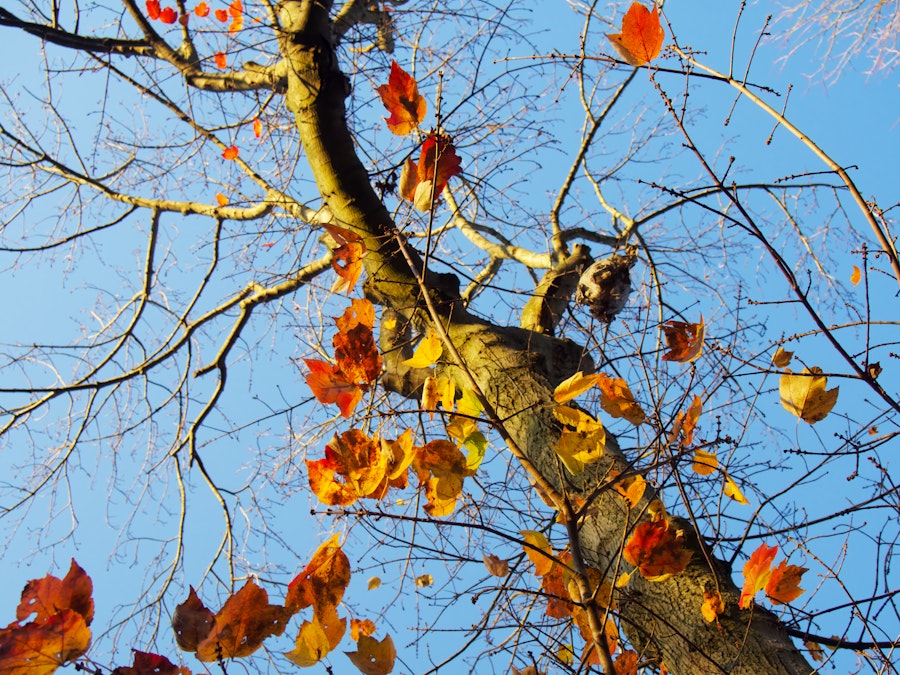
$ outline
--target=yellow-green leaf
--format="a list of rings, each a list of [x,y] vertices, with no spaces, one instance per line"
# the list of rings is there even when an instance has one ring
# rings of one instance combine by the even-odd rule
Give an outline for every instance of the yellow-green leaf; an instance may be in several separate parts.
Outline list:
[[[420,342],[416,348],[411,358],[403,361],[402,364],[409,367],[418,368],[428,368],[435,364],[442,354],[443,347],[439,336],[434,332],[429,330],[426,336]]]

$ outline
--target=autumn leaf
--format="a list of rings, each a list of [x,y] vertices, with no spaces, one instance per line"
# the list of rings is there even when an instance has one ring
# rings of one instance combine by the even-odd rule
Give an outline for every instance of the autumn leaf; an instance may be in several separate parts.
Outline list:
[[[363,392],[361,388],[349,381],[330,363],[318,360],[304,359],[304,362],[311,372],[305,378],[308,385],[319,402],[327,404],[332,403],[337,403],[343,417],[348,418],[351,414],[361,399]]]
[[[667,518],[663,517],[639,523],[625,545],[623,555],[628,562],[638,568],[642,575],[649,581],[663,581],[682,572],[690,561],[692,555],[690,551],[683,548],[684,535],[682,531],[672,527]]]
[[[701,611],[706,621],[711,623],[716,620],[718,616],[724,612],[725,606],[724,602],[720,594],[714,590],[706,590],[704,593],[704,599],[701,607]]]
[[[216,9],[214,13],[216,19],[223,23],[227,22],[229,18],[228,13],[225,9]]]
[[[648,63],[659,55],[665,34],[660,22],[658,14],[658,8],[655,3],[652,12],[638,2],[633,2],[622,20],[621,34],[607,34],[607,38],[625,62],[633,66],[640,66]]]
[[[348,242],[341,245],[334,251],[331,266],[339,277],[332,286],[332,292],[349,294],[355,286],[363,269],[363,258],[366,251],[365,245],[361,241],[357,242]]]
[[[396,653],[394,645],[390,635],[386,635],[384,639],[379,641],[369,636],[361,636],[357,643],[357,652],[345,652],[355,666],[365,675],[388,675],[393,669]]]
[[[351,300],[350,306],[346,308],[344,312],[341,316],[334,319],[339,332],[346,333],[361,325],[370,329],[374,329],[375,317],[375,310],[373,305],[368,299],[362,298],[356,298]]]
[[[776,351],[772,358],[772,363],[778,368],[786,368],[789,364],[795,352],[785,350],[783,347],[779,347]]]
[[[394,61],[392,61],[388,84],[377,87],[377,91],[385,108],[390,112],[390,117],[386,119],[388,127],[392,133],[403,136],[408,134],[418,127],[426,114],[427,106],[425,99],[419,94],[416,81]]]
[[[91,579],[73,558],[67,575],[62,579],[48,574],[44,578],[29,581],[22,592],[20,602],[16,611],[16,620],[21,621],[36,613],[35,621],[41,622],[66,609],[71,609],[82,616],[87,626],[91,623],[94,613],[94,604],[92,599],[93,585]]]
[[[64,609],[47,617],[41,621],[33,621],[23,625],[15,623],[0,630],[0,672],[4,675],[49,675],[63,665],[84,655],[90,645],[91,633],[82,615],[71,609]]]
[[[554,417],[567,426],[574,426],[576,430],[563,429],[559,440],[553,449],[571,474],[578,475],[584,470],[584,465],[596,462],[603,456],[605,450],[606,434],[601,422],[581,411],[567,406],[557,406],[554,410]]]
[[[584,375],[581,370],[560,383],[554,390],[554,400],[558,403],[565,403],[575,398],[597,384],[599,376],[595,374]]]
[[[771,565],[778,551],[778,546],[770,547],[763,542],[751,555],[749,559],[744,565],[743,570],[744,582],[739,601],[739,607],[744,610],[750,607],[757,592],[766,586],[772,574]]]
[[[233,160],[237,158],[239,154],[239,150],[236,145],[232,145],[223,150],[222,157],[226,160]]]
[[[282,606],[268,604],[268,593],[251,579],[238,591],[229,597],[216,615],[209,633],[197,646],[196,655],[200,661],[217,661],[223,658],[235,658],[248,656],[256,651],[261,645],[264,639],[271,635],[279,636],[284,632],[290,613]]]
[[[861,271],[859,267],[854,265],[850,278],[851,283],[854,285],[858,285],[861,279]]]
[[[126,666],[115,668],[110,675],[191,675],[191,671],[187,668],[173,664],[165,656],[133,650],[133,662],[132,666]]]
[[[310,488],[322,503],[330,505],[348,505],[363,497],[380,498],[383,492],[382,487],[386,480],[389,457],[379,438],[370,438],[359,430],[353,429],[332,439],[326,447],[326,458],[317,460],[306,460]]]
[[[614,486],[616,490],[626,501],[630,508],[634,508],[640,501],[646,489],[646,480],[641,474],[636,474],[617,481]]]
[[[522,530],[521,533],[526,544],[523,549],[529,559],[535,566],[535,576],[541,577],[549,573],[554,563],[554,559],[552,547],[544,534],[540,532],[532,530]]]
[[[258,117],[254,118],[252,126],[255,138],[260,138],[262,135],[262,123]]]
[[[679,321],[669,321],[664,324],[663,329],[667,345],[669,351],[662,356],[662,360],[684,363],[693,362],[701,356],[705,334],[705,327],[702,315],[698,324]]]
[[[826,661],[824,651],[820,644],[807,640],[802,642],[808,651],[810,656],[815,662],[823,663]]]
[[[404,164],[399,183],[400,196],[413,202],[418,210],[427,211],[435,205],[442,190],[450,178],[461,173],[461,160],[456,154],[455,149],[449,137],[431,133],[423,143],[418,165],[409,160]]]
[[[406,429],[397,439],[393,441],[382,438],[381,442],[383,451],[388,459],[387,479],[396,487],[405,487],[407,470],[415,458],[417,450],[413,445],[412,429]]]
[[[350,622],[351,629],[350,636],[353,641],[358,641],[360,636],[368,636],[374,634],[376,627],[373,621],[369,619],[362,620],[353,618]]]
[[[423,410],[428,411],[429,417],[433,419],[437,404],[441,403],[442,408],[446,411],[452,411],[455,397],[455,385],[451,378],[445,377],[436,377],[428,376],[423,386],[423,391],[421,399],[421,405]]]
[[[435,364],[442,354],[443,348],[440,337],[433,331],[429,329],[427,335],[420,341],[415,350],[412,357],[403,361],[402,365],[414,368],[428,368]]]
[[[430,442],[421,448],[414,459],[412,465],[418,477],[420,484],[425,484],[426,488],[425,494],[427,502],[425,510],[430,516],[439,517],[449,515],[455,509],[457,500],[462,493],[464,478],[474,474],[467,468],[466,459],[454,443],[442,439]]]
[[[638,659],[638,653],[632,650],[627,650],[615,658],[614,665],[614,675],[637,675]]]
[[[163,23],[171,25],[178,21],[178,14],[176,10],[169,6],[164,7],[159,14],[159,18]]]
[[[367,590],[375,590],[381,586],[381,580],[378,576],[373,576],[368,580],[367,585]]]
[[[364,389],[378,378],[382,370],[383,362],[374,339],[372,328],[361,323],[345,331],[340,331],[333,336],[334,353],[336,362],[335,368],[343,377],[346,381],[359,385]]]
[[[710,453],[698,448],[694,453],[692,465],[693,471],[699,475],[709,475],[715,471],[718,467],[718,461],[715,453]]]
[[[310,667],[322,660],[332,649],[326,633],[317,620],[303,622],[298,633],[293,650],[284,654],[291,662],[300,667]]]
[[[601,394],[600,405],[605,412],[615,418],[623,418],[637,427],[644,422],[646,416],[640,405],[635,401],[634,396],[624,379],[611,377],[604,374],[595,375]]]
[[[335,534],[320,546],[304,569],[290,582],[284,606],[290,613],[295,613],[312,605],[317,616],[327,616],[338,606],[350,581],[351,575],[350,562],[339,543],[339,536]]]
[[[418,587],[423,588],[431,586],[434,582],[434,577],[430,574],[423,574],[415,578],[415,585]]]
[[[227,65],[227,60],[226,55],[220,51],[215,54],[214,59],[215,65],[220,69],[225,69]]]
[[[147,14],[150,19],[155,21],[159,19],[161,14],[161,6],[159,0],[147,0],[146,3]]]
[[[825,418],[835,405],[838,397],[839,386],[826,391],[827,381],[826,376],[822,375],[822,369],[815,366],[811,368],[806,368],[799,374],[794,374],[788,371],[780,377],[779,389],[782,405],[787,410],[804,421],[813,424]]]
[[[508,576],[509,568],[508,561],[504,560],[493,554],[483,553],[483,560],[486,568],[491,576],[502,577]]]
[[[750,503],[743,494],[734,480],[726,473],[724,477],[723,494],[728,497],[737,502],[744,505],[749,505]]]
[[[765,586],[765,593],[770,600],[777,604],[786,604],[793,601],[805,591],[799,587],[802,576],[809,569],[793,565],[787,565],[786,560],[782,560],[772,571],[769,579]]]
[[[216,193],[215,198],[219,206],[223,207],[228,205],[228,198],[224,194],[220,193]]]
[[[209,15],[210,11],[209,5],[205,2],[200,2],[194,7],[194,12],[196,16],[201,18],[205,17]]]

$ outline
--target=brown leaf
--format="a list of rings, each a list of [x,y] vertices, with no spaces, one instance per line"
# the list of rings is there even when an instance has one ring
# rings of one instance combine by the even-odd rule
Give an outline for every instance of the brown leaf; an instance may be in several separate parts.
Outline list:
[[[663,355],[662,360],[684,363],[692,362],[698,359],[702,353],[705,334],[705,325],[701,314],[699,323],[693,323],[678,321],[669,321],[664,324],[663,329],[669,351]]]
[[[509,568],[508,561],[504,560],[493,554],[483,553],[483,560],[486,568],[491,576],[502,577],[508,576]]]
[[[339,544],[339,536],[335,534],[319,547],[304,570],[290,583],[285,603],[286,608],[293,613],[310,606],[314,606],[314,611],[323,616],[330,614],[330,608],[336,608],[342,599],[351,577],[350,563]]]
[[[365,675],[388,675],[393,669],[396,653],[394,645],[390,635],[386,635],[384,639],[379,641],[369,636],[361,636],[357,643],[357,652],[345,652],[356,667]]]
[[[200,661],[215,661],[225,658],[232,658],[248,656],[257,650],[265,638],[271,635],[280,635],[284,632],[290,613],[282,605],[269,605],[267,592],[250,579],[238,592],[230,596],[215,617],[212,629],[205,638],[197,647],[196,654]]]
[[[196,651],[197,647],[206,637],[212,629],[214,618],[213,612],[206,608],[195,592],[194,588],[190,587],[189,595],[187,599],[176,607],[172,620],[172,625],[179,648],[186,651]]]

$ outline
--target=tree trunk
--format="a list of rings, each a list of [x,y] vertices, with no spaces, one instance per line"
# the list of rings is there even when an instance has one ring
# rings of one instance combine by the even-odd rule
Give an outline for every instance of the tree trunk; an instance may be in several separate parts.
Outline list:
[[[324,0],[286,0],[279,5],[282,54],[289,65],[287,106],[295,115],[301,141],[321,193],[337,224],[361,234],[369,250],[366,257],[369,294],[382,304],[421,325],[428,319],[422,308],[418,281],[399,249],[391,217],[373,190],[367,173],[356,155],[345,119],[344,99],[349,88],[337,65],[328,13],[332,3]],[[705,551],[687,522],[679,522],[694,557],[685,572],[663,582],[647,582],[636,572],[620,597],[620,619],[624,631],[639,652],[658,655],[672,673],[679,675],[724,673],[809,675],[813,671],[773,614],[757,606],[751,611],[737,610],[738,590],[732,582],[728,568]],[[550,407],[554,386],[577,370],[591,368],[590,359],[573,343],[514,327],[495,326],[471,316],[460,306],[458,292],[444,275],[427,275],[425,284],[443,315],[450,337],[513,440],[554,489],[588,498],[611,472],[629,470],[628,461],[611,442],[603,459],[575,478],[560,470],[553,448],[561,434]],[[596,495],[580,522],[580,539],[587,564],[607,573],[628,565],[620,560],[622,543],[637,521],[634,514],[657,496],[649,489],[639,505],[631,510],[615,491],[607,488]],[[704,589],[719,589],[728,606],[718,623],[707,623],[701,613]],[[422,263],[413,255],[414,267]]]

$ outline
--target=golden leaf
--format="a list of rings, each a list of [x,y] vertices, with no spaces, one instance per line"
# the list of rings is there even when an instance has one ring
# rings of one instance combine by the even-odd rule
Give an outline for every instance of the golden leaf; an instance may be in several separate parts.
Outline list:
[[[813,424],[824,419],[833,408],[836,403],[838,396],[839,386],[826,391],[827,379],[822,373],[822,369],[815,366],[811,368],[806,368],[799,374],[794,374],[788,371],[780,378],[779,388],[782,406],[787,410],[804,421]]]

